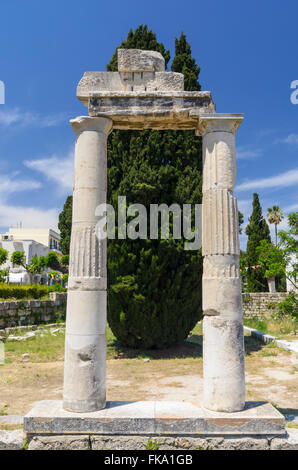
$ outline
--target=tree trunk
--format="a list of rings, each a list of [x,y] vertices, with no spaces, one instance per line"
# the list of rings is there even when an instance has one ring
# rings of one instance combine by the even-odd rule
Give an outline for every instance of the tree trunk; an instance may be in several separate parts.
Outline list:
[[[277,247],[277,224],[275,224],[275,243]]]
[[[274,293],[276,292],[275,277],[271,277],[267,278],[267,279],[269,291],[270,293]]]

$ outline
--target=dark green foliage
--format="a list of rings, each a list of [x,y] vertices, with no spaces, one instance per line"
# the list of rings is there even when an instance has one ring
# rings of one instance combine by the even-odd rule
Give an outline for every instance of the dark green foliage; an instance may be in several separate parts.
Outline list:
[[[67,254],[68,255],[64,255],[60,258],[62,259],[60,260],[62,265],[68,266],[69,264],[69,255]]]
[[[139,348],[165,348],[183,340],[201,317],[201,293],[202,259],[200,251],[184,251],[184,240],[117,240],[108,240],[108,320],[113,333],[124,345]],[[110,136],[108,143],[108,201],[116,208],[118,195],[127,196],[127,204],[138,203],[144,204],[148,210],[150,204],[201,203],[201,176],[202,152],[201,137],[196,137],[193,131],[114,131]],[[187,90],[199,90],[198,76],[199,70],[191,56],[190,48],[183,35],[176,42],[176,57],[173,63],[176,71],[183,71],[189,77],[186,82]],[[146,26],[141,26],[134,32],[130,31],[127,38],[120,47],[157,50],[163,54],[167,63],[169,59],[169,53]],[[113,71],[117,70],[117,57],[115,53],[106,70]]]
[[[72,221],[72,196],[68,196],[65,203],[62,211],[59,215],[59,221],[58,226],[60,233],[61,238],[60,243],[61,250],[63,254],[69,254],[70,246],[71,229]]]
[[[191,51],[190,44],[186,40],[185,34],[182,31],[179,39],[175,38],[175,56],[172,63],[171,70],[174,72],[178,72],[184,74],[184,86],[185,90],[190,91],[201,91],[201,86],[198,80],[198,76],[200,72],[200,67],[196,65],[195,59],[191,55]]]
[[[261,269],[255,268],[258,264],[258,254],[256,249],[262,240],[266,240],[271,242],[270,231],[268,225],[262,215],[262,209],[259,200],[258,194],[254,193],[253,198],[253,209],[251,217],[249,219],[249,223],[246,228],[246,234],[248,235],[248,239],[246,252],[247,268],[247,288],[249,292],[264,292],[268,291],[268,285]]]
[[[131,28],[126,39],[121,44],[118,48],[134,49],[149,50],[153,50],[158,52],[162,54],[165,59],[166,67],[170,58],[170,54],[169,50],[166,51],[163,44],[157,42],[155,33],[148,29],[147,25],[140,25],[134,32]],[[117,52],[117,48],[110,62],[107,66],[107,71],[118,71]]]
[[[61,268],[61,267],[57,254],[54,252],[50,252],[45,258],[45,266],[54,270],[58,270],[58,272]]]
[[[8,251],[2,248],[0,248],[0,266],[5,263],[8,259]]]
[[[242,212],[240,211],[238,211],[239,227],[239,233],[242,234],[242,228],[241,226],[244,222],[244,216]]]

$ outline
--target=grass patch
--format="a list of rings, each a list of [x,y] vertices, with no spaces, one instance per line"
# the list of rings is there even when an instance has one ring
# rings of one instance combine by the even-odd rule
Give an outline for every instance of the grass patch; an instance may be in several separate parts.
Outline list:
[[[286,427],[289,428],[291,428],[298,429],[298,425],[297,423],[293,423],[289,422],[287,424],[286,422]]]
[[[8,409],[10,405],[6,404],[4,406],[0,408],[0,416],[7,416],[8,414]]]
[[[289,316],[284,316],[282,319],[268,318],[259,319],[258,317],[254,317],[249,319],[244,319],[244,325],[270,335],[275,336],[282,339],[292,339],[298,332],[298,324],[297,320]]]
[[[23,425],[21,424],[0,424],[0,430],[5,431],[19,430],[23,430]]]
[[[56,337],[49,332],[45,330],[42,334],[37,334],[33,337],[23,341],[10,341],[5,343],[5,363],[13,362],[22,360],[22,354],[28,353],[30,362],[51,362],[65,359],[64,358],[64,332],[59,332],[55,333]]]

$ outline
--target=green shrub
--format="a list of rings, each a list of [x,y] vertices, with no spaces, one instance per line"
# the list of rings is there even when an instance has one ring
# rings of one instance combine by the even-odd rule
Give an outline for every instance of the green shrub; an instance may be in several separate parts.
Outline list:
[[[66,291],[59,284],[51,286],[37,285],[28,285],[30,286],[25,285],[19,286],[21,285],[12,285],[0,283],[0,299],[39,299],[45,296],[50,292],[54,292],[57,291],[61,292]]]
[[[278,303],[278,311],[277,315],[280,317],[285,316],[290,316],[298,320],[298,300],[297,295],[295,295],[292,291],[285,299]]]
[[[61,286],[62,285],[57,283],[47,287],[48,291],[48,293],[51,292],[66,292],[66,289]]]

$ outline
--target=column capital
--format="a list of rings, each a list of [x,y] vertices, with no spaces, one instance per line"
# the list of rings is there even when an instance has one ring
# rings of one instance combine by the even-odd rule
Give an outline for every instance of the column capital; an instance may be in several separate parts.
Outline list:
[[[112,132],[113,126],[113,122],[110,118],[103,117],[80,116],[69,121],[74,131],[77,136],[81,133],[85,131],[95,131],[103,133],[108,135]]]
[[[215,132],[227,132],[235,134],[236,131],[244,118],[244,114],[219,114],[201,114],[199,119],[198,126],[196,131],[196,135],[201,135],[203,136],[208,133]]]

